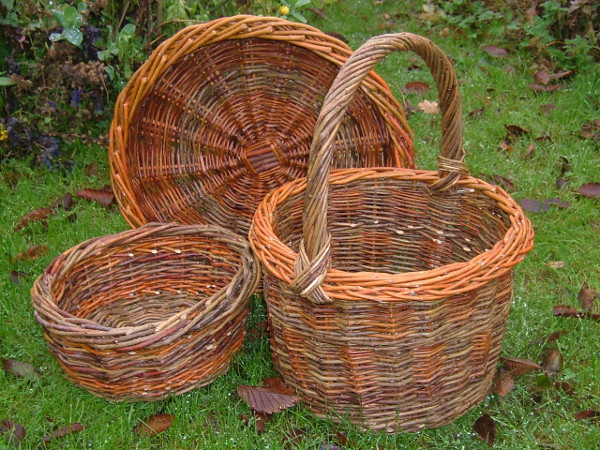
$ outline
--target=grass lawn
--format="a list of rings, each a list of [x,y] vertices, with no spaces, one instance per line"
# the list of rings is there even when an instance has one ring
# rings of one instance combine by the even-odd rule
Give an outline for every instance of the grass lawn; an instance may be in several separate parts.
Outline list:
[[[514,390],[503,399],[491,394],[484,403],[452,424],[439,429],[393,435],[360,431],[353,426],[317,419],[301,404],[274,416],[260,434],[253,419],[247,425],[239,416],[251,411],[236,395],[237,384],[258,385],[264,377],[274,375],[266,336],[247,343],[227,374],[211,385],[178,397],[154,403],[113,404],[95,397],[67,382],[56,360],[48,352],[41,329],[33,317],[29,291],[35,278],[57,255],[85,239],[128,229],[117,209],[77,199],[71,212],[61,211],[47,220],[47,227],[37,222],[19,231],[12,231],[23,215],[37,208],[47,206],[65,194],[89,187],[100,188],[109,182],[107,154],[104,148],[71,145],[76,160],[73,172],[49,171],[22,161],[9,161],[0,166],[0,227],[3,231],[0,258],[0,356],[32,364],[41,375],[33,381],[0,370],[0,419],[21,423],[28,433],[23,448],[36,447],[51,430],[79,421],[85,429],[62,438],[56,448],[271,448],[358,448],[484,448],[488,446],[473,433],[473,423],[485,412],[497,422],[496,448],[599,448],[600,428],[598,421],[575,419],[576,412],[587,409],[600,410],[600,329],[597,320],[553,317],[553,305],[566,304],[580,309],[577,296],[583,282],[600,291],[600,200],[583,197],[574,191],[587,182],[600,182],[600,148],[597,140],[580,137],[581,124],[600,118],[600,69],[580,71],[556,91],[538,93],[528,87],[535,71],[531,59],[510,52],[507,58],[493,58],[482,51],[483,44],[454,35],[440,36],[443,25],[432,26],[417,19],[420,9],[411,2],[341,0],[326,9],[328,19],[320,18],[313,25],[344,35],[355,49],[369,37],[386,32],[409,31],[429,36],[454,60],[461,86],[465,127],[465,146],[470,173],[489,180],[493,174],[511,179],[515,199],[559,199],[570,203],[566,209],[553,206],[545,213],[528,213],[536,232],[536,247],[516,269],[514,301],[502,349],[502,356],[528,358],[541,363],[550,348],[558,349],[565,360],[556,379],[570,384],[573,392],[538,388],[544,381],[537,372],[517,377]],[[411,105],[436,98],[435,88],[424,95],[402,94],[401,89],[409,80],[434,84],[426,69],[407,70],[416,63],[413,56],[394,54],[376,68],[399,97],[404,95]],[[414,132],[418,167],[434,169],[440,141],[440,115],[414,112],[409,119]],[[158,412],[175,416],[173,426],[155,438],[141,437],[131,431],[139,422]],[[11,258],[34,243],[46,245],[50,250],[38,259],[13,263]],[[265,307],[260,298],[254,298],[249,328],[265,319]],[[503,150],[498,145],[507,139],[506,125],[516,125],[527,131]],[[569,184],[560,191],[555,184],[566,159]],[[566,331],[560,338],[544,346],[543,337],[560,330]],[[85,167],[95,160],[99,175],[86,175]],[[541,106],[550,104],[556,106],[548,115]],[[17,280],[12,280],[11,271],[23,272]],[[9,443],[0,435],[0,449]]]

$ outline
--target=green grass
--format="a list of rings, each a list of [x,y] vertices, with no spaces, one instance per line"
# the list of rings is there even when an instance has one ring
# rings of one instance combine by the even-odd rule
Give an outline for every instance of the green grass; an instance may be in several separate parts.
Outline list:
[[[486,448],[471,430],[476,419],[486,411],[497,423],[496,448],[597,448],[600,437],[598,423],[574,420],[575,412],[585,409],[600,409],[600,335],[597,321],[552,317],[553,304],[568,304],[578,308],[577,292],[584,281],[600,290],[600,201],[579,196],[572,191],[585,182],[600,181],[599,144],[577,136],[582,123],[599,117],[600,70],[584,70],[567,82],[565,90],[537,95],[526,86],[532,81],[531,59],[513,54],[506,59],[491,59],[480,48],[485,44],[437,35],[441,27],[431,27],[416,20],[420,6],[388,1],[376,7],[371,0],[340,1],[326,10],[329,19],[315,22],[316,26],[345,35],[354,49],[370,36],[391,31],[412,31],[431,37],[456,63],[463,102],[467,162],[471,172],[483,177],[495,174],[511,177],[516,187],[513,197],[543,199],[557,197],[572,203],[566,210],[555,209],[543,214],[530,214],[536,233],[536,247],[516,270],[515,298],[501,353],[506,356],[529,358],[540,362],[548,348],[531,342],[561,328],[567,333],[549,346],[558,348],[564,357],[564,368],[558,378],[574,385],[573,397],[556,390],[534,393],[535,373],[517,378],[515,389],[501,402],[493,395],[471,412],[442,429],[392,435],[361,432],[354,427],[316,419],[301,405],[276,415],[261,434],[240,420],[240,414],[249,414],[249,408],[236,397],[237,384],[257,384],[272,373],[266,337],[247,344],[228,374],[213,384],[181,396],[156,403],[113,404],[97,398],[69,383],[46,347],[41,328],[34,319],[28,291],[37,275],[60,253],[87,238],[128,229],[117,210],[78,200],[75,205],[76,221],[70,222],[65,211],[47,220],[47,229],[38,223],[16,233],[11,230],[25,213],[48,204],[66,193],[89,187],[101,187],[109,181],[106,149],[74,147],[76,164],[73,173],[57,173],[29,166],[27,162],[11,161],[0,167],[2,175],[15,170],[21,175],[15,188],[0,180],[2,247],[0,254],[0,356],[34,364],[42,376],[33,382],[0,371],[0,419],[22,423],[27,430],[26,448],[33,448],[54,428],[80,421],[86,429],[61,440],[61,448],[284,448],[285,436],[297,427],[305,431],[299,448],[317,448],[324,443],[335,443],[337,429],[346,432],[350,448]],[[440,116],[415,113],[411,118],[419,167],[434,168],[440,140]],[[406,55],[393,55],[377,68],[399,97],[404,83],[419,80],[433,84],[427,70],[406,71],[410,61]],[[131,430],[140,420],[160,411],[176,416],[174,426],[154,439],[137,437]],[[11,263],[11,257],[33,243],[48,245],[49,253],[38,260]],[[497,148],[506,135],[504,125],[518,125],[530,131],[507,153]],[[555,185],[562,157],[569,159],[571,186],[560,192]],[[264,318],[265,310],[260,299],[255,299],[250,326]],[[87,178],[83,167],[96,160],[101,168],[99,177]],[[536,141],[533,158],[525,158],[526,147],[540,135],[550,135],[552,140]],[[550,116],[540,113],[540,105],[552,102],[557,107]],[[10,279],[12,269],[26,273],[18,286]],[[468,112],[486,106],[482,117],[468,117]],[[557,270],[547,265],[548,261],[564,261],[565,266]],[[411,94],[406,99],[414,105],[423,99]],[[435,100],[435,89],[424,98]],[[385,13],[392,15],[394,21],[384,20]],[[8,444],[0,435],[0,448]]]

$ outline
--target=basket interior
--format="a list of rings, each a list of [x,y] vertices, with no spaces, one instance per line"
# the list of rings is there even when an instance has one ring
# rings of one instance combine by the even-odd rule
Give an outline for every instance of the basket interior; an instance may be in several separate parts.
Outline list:
[[[198,307],[190,314],[199,314],[204,308],[208,298],[229,284],[241,263],[241,257],[224,243],[200,237],[187,236],[156,239],[141,239],[126,246],[110,246],[97,253],[90,254],[59,275],[52,283],[52,296],[61,309],[77,317],[86,319],[107,327],[132,327],[161,322],[193,306]]]
[[[328,212],[328,229],[331,234],[332,268],[349,272],[364,272],[399,273],[431,270],[451,263],[467,261],[492,248],[505,234],[511,225],[509,215],[499,208],[494,200],[481,191],[459,187],[443,194],[432,195],[427,183],[420,181],[382,178],[373,180],[357,180],[341,185],[330,185],[330,196]],[[284,243],[297,252],[302,233],[302,209],[304,202],[304,191],[289,197],[277,206],[273,219],[274,234]]]
[[[267,192],[289,181],[305,175],[314,126],[325,95],[338,72],[338,67],[313,51],[282,41],[254,38],[221,41],[202,47],[177,61],[155,80],[130,120],[127,147],[128,166],[140,209],[148,220],[220,224],[245,235],[257,205]],[[391,166],[389,155],[394,154],[394,145],[388,128],[376,103],[361,91],[351,105],[339,133],[333,165],[340,168],[352,167]]]

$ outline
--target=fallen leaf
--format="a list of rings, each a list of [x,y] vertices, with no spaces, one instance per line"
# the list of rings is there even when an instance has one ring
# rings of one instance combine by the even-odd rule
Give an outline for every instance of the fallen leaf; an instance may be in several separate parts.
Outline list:
[[[574,308],[570,306],[564,305],[555,305],[553,308],[553,315],[556,316],[566,317],[583,318],[587,318],[593,320],[600,321],[600,314],[594,313],[588,311],[582,312],[583,311],[578,311]]]
[[[20,271],[14,270],[12,270],[11,273],[11,279],[13,283],[19,285],[21,282],[21,278],[25,277],[26,275],[26,273]]]
[[[544,204],[558,207],[560,209],[564,209],[570,206],[570,203],[566,201],[562,200],[558,198],[552,198],[544,201]]]
[[[501,141],[498,146],[500,149],[510,153],[511,152],[514,150],[514,147],[507,142],[505,141]]]
[[[13,263],[26,260],[34,260],[39,258],[47,253],[49,249],[47,246],[34,244],[32,245],[26,250],[15,255],[11,260]]]
[[[270,377],[263,379],[263,386],[270,389],[272,391],[279,394],[290,395],[294,395],[296,394],[295,390],[286,385],[284,381],[279,377]]]
[[[533,77],[536,84],[547,85],[551,79],[550,73],[546,70],[541,70],[537,72],[536,72]]]
[[[450,35],[450,31],[449,27],[446,27],[443,29],[438,33],[440,37],[446,38],[447,37]]]
[[[328,17],[322,9],[318,8],[308,8],[308,10],[314,13],[327,21]]]
[[[419,81],[414,81],[406,84],[403,89],[403,92],[408,93],[415,93],[422,94],[430,90],[430,86],[427,83]]]
[[[47,435],[43,437],[43,443],[46,444],[50,443],[54,439],[59,439],[73,433],[82,431],[84,427],[81,423],[72,423],[74,424],[64,426],[59,429],[53,431],[52,435]]]
[[[499,175],[491,175],[490,178],[493,182],[500,186],[505,190],[508,192],[511,192],[515,190],[515,187],[513,181],[506,177]]]
[[[509,55],[508,54],[507,50],[493,46],[483,46],[483,51],[487,53],[489,55],[496,58],[505,58]]]
[[[549,104],[544,104],[540,106],[540,111],[546,115],[551,115],[553,111],[557,108],[557,106],[551,103],[547,103]]]
[[[532,157],[534,152],[535,147],[535,143],[533,142],[531,142],[527,148],[525,153],[524,157],[528,159]]]
[[[563,392],[567,395],[572,397],[575,393],[573,386],[567,382],[563,381],[558,381],[554,383],[554,387],[558,390],[564,391]]]
[[[533,90],[537,92],[551,92],[562,88],[564,86],[561,84],[544,85],[536,84],[531,84],[527,86]]]
[[[248,334],[248,339],[252,342],[253,342],[267,335],[268,324],[267,320],[262,320],[253,327],[251,328],[249,333]]]
[[[151,437],[163,432],[172,426],[173,422],[174,416],[167,414],[156,414],[149,417],[134,427],[134,432],[140,436]]]
[[[552,205],[562,209],[569,207],[570,203],[557,198],[553,198],[542,201],[530,199],[522,199],[518,202],[524,210],[535,213],[543,213],[548,211]]]
[[[559,330],[539,339],[533,340],[535,341],[530,342],[530,344],[534,344],[539,343],[545,344],[550,343],[555,341],[566,333],[566,331],[564,330]]]
[[[509,134],[509,135],[518,137],[526,134],[530,134],[531,133],[527,130],[517,125],[504,125],[505,128]]]
[[[559,190],[562,190],[569,182],[569,181],[563,178],[558,178],[556,181],[556,185]]]
[[[105,206],[109,206],[113,203],[114,199],[114,194],[104,189],[100,190],[96,189],[82,189],[84,190],[77,191],[76,194],[78,197],[89,201],[95,201]]]
[[[528,359],[512,358],[501,358],[502,366],[514,376],[526,374],[536,370],[542,370],[541,366],[533,361]]]
[[[97,176],[99,172],[97,164],[95,161],[93,161],[85,167],[84,170],[85,175],[89,177],[93,177]]]
[[[13,231],[18,231],[24,228],[30,224],[36,222],[42,221],[53,215],[55,213],[51,208],[43,207],[35,210],[22,217],[18,224],[14,227]]]
[[[560,261],[550,261],[545,264],[548,265],[548,266],[556,269],[560,269],[565,267],[565,263],[566,262],[558,260]]]
[[[588,409],[589,410],[582,410],[575,414],[575,419],[580,420],[599,418],[600,416],[600,411]]]
[[[64,210],[69,211],[72,209],[73,205],[73,199],[72,194],[68,193],[64,195],[64,196],[52,203],[51,208],[55,209],[59,208],[63,208]]]
[[[600,183],[593,182],[591,183],[587,183],[581,186],[576,192],[586,197],[591,198],[600,198]]]
[[[595,302],[600,299],[600,293],[588,288],[586,284],[583,284],[578,294],[578,299],[583,309],[587,311],[592,311]]]
[[[11,373],[16,376],[22,378],[26,378],[34,380],[38,379],[39,375],[31,364],[18,361],[10,359],[2,359],[2,367],[4,371]]]
[[[581,124],[581,129],[579,133],[583,138],[588,139],[592,139],[596,141],[600,141],[600,118],[592,121]]]
[[[305,434],[305,431],[299,428],[293,428],[292,430],[284,432],[283,444],[286,449],[294,449],[301,448],[301,444]]]
[[[419,109],[424,112],[428,114],[435,114],[440,112],[440,110],[437,102],[435,101],[431,101],[425,100],[417,104],[419,108]]]
[[[485,106],[483,106],[479,108],[471,111],[468,114],[469,117],[481,117],[485,111]]]
[[[20,446],[20,442],[26,437],[26,431],[23,425],[7,420],[3,420],[0,426],[0,430],[4,435],[8,435],[7,438],[12,445],[16,447]]]
[[[571,77],[572,76],[578,72],[575,70],[567,70],[569,71],[564,71],[553,73],[550,76],[552,80],[557,80]]]
[[[497,374],[494,381],[494,387],[491,391],[503,398],[514,389],[514,377],[512,373],[504,369],[500,369]]]
[[[251,408],[255,411],[268,414],[273,414],[289,408],[293,406],[298,402],[298,398],[293,391],[282,382],[275,381],[274,377],[263,380],[269,385],[261,386],[256,386],[238,385],[237,392],[239,397],[246,401]]]
[[[496,423],[487,413],[478,418],[475,422],[473,426],[473,430],[477,433],[478,437],[487,443],[489,445],[493,447],[496,433]]]
[[[544,371],[550,376],[555,376],[562,369],[563,363],[563,359],[562,355],[559,350],[555,349],[551,349],[548,353],[544,359],[543,366]]]

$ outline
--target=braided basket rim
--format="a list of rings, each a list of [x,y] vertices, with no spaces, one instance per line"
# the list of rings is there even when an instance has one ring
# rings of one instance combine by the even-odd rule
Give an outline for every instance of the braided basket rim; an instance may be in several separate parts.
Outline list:
[[[132,76],[116,101],[109,136],[109,157],[111,182],[122,215],[131,226],[140,226],[149,221],[140,208],[138,197],[135,193],[126,160],[129,126],[129,122],[155,80],[183,57],[204,46],[222,41],[252,38],[281,41],[309,50],[337,66],[341,67],[353,51],[347,44],[310,25],[292,22],[276,17],[264,17],[249,15],[238,15],[189,26],[162,42],[144,63]],[[386,98],[372,98],[378,104],[386,104],[390,106],[386,120],[395,122],[395,128],[408,145],[401,156],[395,145],[396,158],[405,159],[404,163],[413,168],[414,162],[412,146],[414,135],[407,121],[405,112],[400,103],[392,94],[389,85],[373,70],[363,82],[365,94],[371,99],[370,90],[386,93]]]
[[[236,234],[216,225],[188,225],[172,223],[167,224],[151,222],[140,227],[113,234],[91,238],[72,247],[55,258],[34,282],[31,291],[31,301],[35,309],[34,314],[37,321],[51,333],[65,328],[65,326],[42,319],[41,312],[45,310],[69,325],[69,331],[80,331],[88,336],[125,336],[143,331],[152,330],[156,333],[166,330],[172,325],[177,324],[176,319],[188,315],[201,305],[209,304],[219,297],[223,297],[233,305],[243,302],[245,296],[253,294],[260,278],[260,272],[247,241]],[[224,243],[240,256],[240,265],[227,284],[213,294],[205,297],[202,302],[184,309],[160,321],[156,321],[143,325],[118,327],[106,326],[85,318],[77,318],[59,307],[51,291],[52,284],[61,277],[67,276],[70,266],[85,257],[93,256],[93,252],[119,245],[125,246],[151,234],[157,238],[171,236],[184,238],[188,235],[200,236],[213,233],[210,238]],[[247,288],[235,297],[224,295],[235,279],[242,279]],[[101,243],[107,237],[118,238],[119,242],[106,246]],[[68,260],[66,267],[57,273],[52,273],[55,267]],[[122,344],[115,344],[115,348],[122,348]],[[202,312],[196,320],[202,319]],[[249,271],[247,275],[244,274],[245,269]],[[102,348],[110,348],[104,344]]]
[[[502,276],[518,264],[533,247],[534,232],[531,223],[515,200],[503,189],[471,176],[460,178],[456,185],[463,188],[478,191],[494,200],[499,208],[509,215],[511,224],[504,236],[492,248],[477,255],[468,261],[446,264],[431,270],[396,273],[392,274],[372,271],[345,271],[329,267],[323,282],[323,289],[331,298],[349,300],[366,300],[395,302],[420,300],[433,301],[453,295],[474,290],[493,279]],[[288,183],[270,192],[258,206],[249,235],[250,245],[263,266],[273,275],[289,285],[294,279],[294,266],[299,254],[279,239],[273,228],[273,217],[278,205],[285,201],[289,196],[305,192],[308,178],[303,177]],[[431,185],[440,179],[437,171],[396,168],[357,168],[353,169],[335,169],[330,172],[329,185],[345,185],[361,179],[380,179],[413,180]]]

